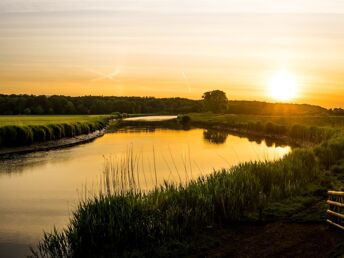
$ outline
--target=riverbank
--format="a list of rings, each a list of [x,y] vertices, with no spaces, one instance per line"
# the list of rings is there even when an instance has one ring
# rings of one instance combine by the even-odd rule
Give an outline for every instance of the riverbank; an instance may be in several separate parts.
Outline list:
[[[103,135],[107,126],[113,117],[111,116],[0,116],[0,156],[25,153],[36,151],[45,151],[58,148],[72,146],[81,143],[87,142]]]
[[[106,131],[105,127],[104,129],[100,130],[87,134],[66,138],[39,143],[34,144],[27,146],[23,146],[8,148],[4,148],[0,149],[0,157],[4,158],[15,155],[24,154],[32,152],[43,151],[47,151],[55,149],[64,148],[74,146],[80,144],[86,143],[94,140],[95,139],[104,135]]]
[[[147,251],[154,250],[158,247],[173,253],[175,249],[174,243],[184,243],[191,239],[195,239],[208,228],[221,229],[237,224],[291,222],[296,223],[315,222],[323,226],[326,218],[326,194],[328,189],[342,183],[341,174],[337,169],[332,171],[326,168],[329,156],[335,157],[331,162],[330,167],[335,166],[344,146],[344,139],[333,139],[328,143],[313,149],[297,149],[280,160],[271,162],[249,162],[202,177],[183,185],[167,185],[161,186],[148,193],[141,192],[136,190],[115,192],[109,191],[81,202],[72,217],[68,228],[61,232],[54,232],[47,234],[39,246],[37,258],[49,253],[57,254],[63,252],[71,253],[75,256],[85,256],[106,257],[110,256],[127,257],[135,254],[145,257]],[[111,170],[106,178],[111,181]],[[250,233],[258,236],[259,230]],[[277,244],[276,248],[284,246]],[[279,249],[282,255],[284,250]]]
[[[294,137],[307,134],[299,140],[314,139],[312,147],[296,149],[278,161],[248,162],[201,177],[186,184],[167,184],[160,186],[149,192],[142,192],[137,188],[116,192],[109,190],[81,202],[73,215],[67,228],[63,231],[46,234],[35,253],[38,258],[49,253],[54,257],[59,253],[75,256],[91,256],[102,257],[115,256],[122,257],[135,256],[152,257],[152,249],[154,256],[162,257],[191,256],[195,253],[184,254],[184,243],[198,242],[199,236],[206,235],[207,229],[215,229],[215,234],[224,230],[231,236],[235,235],[230,227],[248,227],[252,238],[251,247],[256,251],[272,242],[259,242],[258,238],[280,237],[280,241],[267,255],[300,254],[309,255],[303,257],[314,257],[310,250],[318,245],[316,239],[309,245],[304,241],[315,232],[326,234],[335,234],[332,228],[324,233],[327,206],[325,201],[328,189],[341,190],[344,186],[343,180],[344,168],[342,157],[344,149],[344,139],[340,128],[299,126],[274,124],[272,128],[267,120],[260,132],[277,128],[282,136]],[[229,254],[245,242],[248,235],[238,236],[238,240],[222,254]],[[216,250],[208,240],[200,254],[221,254],[221,250]],[[274,225],[288,223],[297,229],[288,231],[285,238],[278,230],[287,230],[285,226],[275,228]],[[336,252],[336,245],[323,245],[321,254]],[[128,162],[128,168],[123,168],[130,173],[122,178],[133,180],[130,167],[136,166],[134,160]],[[299,248],[300,253],[289,251],[286,247],[288,241]],[[305,233],[298,243],[292,236],[303,229]],[[262,223],[266,226],[263,230],[249,227],[253,223]],[[301,223],[316,223],[316,229],[303,227]],[[111,175],[116,173],[110,171],[107,180],[107,185],[112,185]],[[254,257],[258,253],[247,250],[247,257]],[[336,237],[334,242],[343,241]],[[211,238],[216,242],[219,236]],[[309,136],[307,132],[313,132],[313,136]],[[230,237],[225,242],[230,245]],[[242,128],[250,124],[245,122]],[[229,122],[226,127],[231,128]],[[190,126],[193,122],[191,116]],[[315,144],[318,140],[322,143]]]
[[[206,130],[236,135],[242,137],[247,137],[251,140],[258,141],[266,140],[268,142],[277,142],[295,147],[302,147],[307,148],[312,147],[340,132],[342,123],[340,122],[337,127],[332,127],[327,123],[324,122],[321,127],[315,126],[316,119],[309,124],[308,123],[310,119],[304,121],[300,118],[289,121],[285,121],[283,116],[271,116],[227,115],[221,115],[209,113],[191,113],[193,114],[180,115],[175,119],[156,121],[145,121],[144,119],[132,120],[129,119],[121,120],[119,126],[142,126],[154,128],[163,128],[187,130],[193,128],[201,128]],[[294,124],[294,123],[303,121],[305,124]],[[322,117],[317,117],[317,119],[322,119]],[[183,121],[184,117],[187,120]]]
[[[189,117],[191,125],[199,127],[212,128],[220,130],[226,130],[270,138],[278,139],[304,147],[311,147],[329,139],[335,135],[343,133],[344,123],[344,117],[318,116],[296,116],[292,117],[286,116],[264,116],[242,115],[221,114],[203,113],[192,113],[185,116]]]

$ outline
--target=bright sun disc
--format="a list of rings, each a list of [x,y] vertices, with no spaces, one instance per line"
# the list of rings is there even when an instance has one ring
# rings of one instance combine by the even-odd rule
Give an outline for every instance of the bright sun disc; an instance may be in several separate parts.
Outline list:
[[[293,99],[297,96],[297,91],[298,85],[296,80],[295,77],[290,74],[286,71],[281,70],[277,73],[270,79],[268,83],[269,89],[269,95],[276,100],[285,101]]]

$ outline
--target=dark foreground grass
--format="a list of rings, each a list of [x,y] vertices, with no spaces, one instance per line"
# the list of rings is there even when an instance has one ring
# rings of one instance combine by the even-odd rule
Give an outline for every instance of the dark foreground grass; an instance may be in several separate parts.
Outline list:
[[[322,220],[325,213],[325,206],[321,202],[326,195],[326,190],[336,185],[341,185],[341,176],[344,172],[340,169],[341,159],[344,155],[344,137],[335,137],[312,149],[297,149],[280,160],[272,162],[250,162],[200,178],[185,185],[176,185],[166,184],[148,193],[144,193],[134,190],[100,195],[81,202],[73,215],[67,228],[60,232],[46,233],[43,239],[33,251],[33,257],[124,257],[139,256],[156,246],[167,245],[193,235],[205,229],[235,222],[270,221],[279,218],[286,219],[294,215],[293,220],[313,221]],[[331,171],[337,165],[337,171]],[[316,209],[309,208],[316,205]]]
[[[30,116],[17,117],[11,116],[13,117],[1,117],[0,122],[0,147],[9,147],[29,145],[34,143],[43,142],[51,140],[57,140],[66,137],[72,137],[77,135],[86,134],[103,129],[107,124],[111,116]]]

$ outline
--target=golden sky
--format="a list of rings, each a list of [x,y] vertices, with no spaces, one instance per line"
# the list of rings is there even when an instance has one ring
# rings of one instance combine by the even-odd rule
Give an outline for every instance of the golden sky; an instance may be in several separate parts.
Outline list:
[[[276,101],[269,92],[269,82],[280,71],[287,71],[297,83],[297,93],[291,102],[317,104],[329,107],[343,107],[344,91],[344,1],[339,0],[182,0],[6,0],[0,0],[0,93],[56,94],[73,95],[126,95],[163,97],[178,96],[199,99],[204,91],[215,89],[225,90],[230,99],[240,99]]]

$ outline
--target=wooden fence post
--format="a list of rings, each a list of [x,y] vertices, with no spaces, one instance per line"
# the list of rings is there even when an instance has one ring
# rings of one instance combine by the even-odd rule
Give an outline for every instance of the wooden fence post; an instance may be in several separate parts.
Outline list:
[[[327,203],[329,206],[327,213],[328,219],[327,217],[327,222],[332,225],[340,229],[344,230],[344,215],[343,211],[344,207],[344,192],[340,191],[328,191],[328,198]]]

